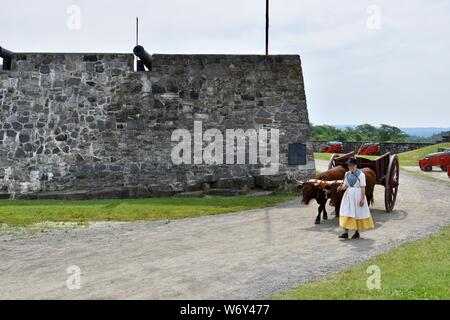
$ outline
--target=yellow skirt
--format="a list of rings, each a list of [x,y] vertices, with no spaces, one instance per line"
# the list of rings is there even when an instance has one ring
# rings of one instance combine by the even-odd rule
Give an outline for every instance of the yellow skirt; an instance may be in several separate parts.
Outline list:
[[[363,219],[357,219],[350,217],[344,216],[340,216],[340,221],[339,219],[340,227],[341,227],[345,229],[354,230],[365,230],[374,228],[374,225],[372,217],[370,217]]]

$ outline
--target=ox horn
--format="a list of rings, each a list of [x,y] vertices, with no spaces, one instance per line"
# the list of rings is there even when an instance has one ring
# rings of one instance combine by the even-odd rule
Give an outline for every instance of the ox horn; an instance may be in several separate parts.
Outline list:
[[[296,186],[300,191],[303,187],[304,181],[298,180],[296,180],[297,185]]]

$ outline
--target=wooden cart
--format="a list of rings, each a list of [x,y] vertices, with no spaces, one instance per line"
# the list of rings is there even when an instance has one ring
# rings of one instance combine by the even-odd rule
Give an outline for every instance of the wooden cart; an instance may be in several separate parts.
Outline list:
[[[369,168],[375,172],[377,179],[377,184],[385,187],[385,204],[386,212],[390,212],[393,210],[396,200],[399,184],[399,162],[397,154],[391,155],[389,152],[373,160],[361,157],[356,157],[358,164],[357,163],[358,168]],[[334,154],[331,156],[329,164],[329,169],[340,165],[344,167],[348,170],[348,167],[346,163],[347,159],[355,156],[355,152],[351,152],[341,156]]]

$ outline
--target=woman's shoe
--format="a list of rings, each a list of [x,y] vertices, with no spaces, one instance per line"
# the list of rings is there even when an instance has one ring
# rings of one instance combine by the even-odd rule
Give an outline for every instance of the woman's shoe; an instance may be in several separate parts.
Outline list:
[[[356,231],[352,237],[352,239],[356,239],[360,238],[360,235],[358,231]]]
[[[348,233],[344,233],[340,235],[339,238],[344,239],[348,239],[349,236]]]

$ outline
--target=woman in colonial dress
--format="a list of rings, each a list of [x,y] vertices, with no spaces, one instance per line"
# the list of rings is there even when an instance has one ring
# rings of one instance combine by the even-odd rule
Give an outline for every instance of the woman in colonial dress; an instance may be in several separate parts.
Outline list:
[[[355,158],[351,158],[346,161],[349,169],[344,178],[342,185],[338,187],[338,191],[345,190],[340,207],[340,227],[344,228],[344,233],[338,237],[342,239],[348,239],[349,235],[349,230],[356,230],[352,238],[356,239],[360,237],[359,231],[373,228],[374,224],[370,212],[367,199],[365,193],[366,182],[365,175],[361,170],[357,168],[357,161]]]

